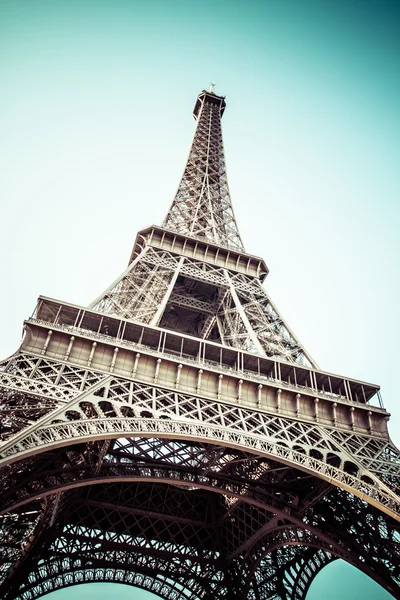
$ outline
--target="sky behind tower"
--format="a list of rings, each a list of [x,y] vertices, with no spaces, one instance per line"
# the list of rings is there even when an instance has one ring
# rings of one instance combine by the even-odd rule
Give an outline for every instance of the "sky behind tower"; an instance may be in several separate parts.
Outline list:
[[[194,128],[191,113],[197,94],[213,80],[216,93],[227,96],[227,108],[222,120],[230,188],[239,228],[247,251],[265,258],[271,272],[265,285],[285,318],[321,368],[382,385],[383,404],[392,415],[389,427],[394,441],[400,444],[400,409],[397,401],[398,277],[399,236],[400,6],[397,0],[247,0],[204,0],[200,3],[185,0],[0,0],[0,145],[1,175],[2,329],[0,358],[13,354],[20,342],[23,320],[32,313],[39,293],[85,306],[117,277],[126,265],[137,229],[161,222],[178,185]],[[307,598],[380,599],[391,597],[350,567],[337,562],[323,570],[314,583]],[[110,587],[64,590],[54,595],[54,600],[101,597]],[[124,587],[117,598],[145,600],[145,593]]]

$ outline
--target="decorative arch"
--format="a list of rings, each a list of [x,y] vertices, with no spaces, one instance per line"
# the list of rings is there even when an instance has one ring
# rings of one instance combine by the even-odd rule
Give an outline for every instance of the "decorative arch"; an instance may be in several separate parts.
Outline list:
[[[157,576],[151,577],[143,573],[134,572],[123,569],[114,570],[109,568],[98,568],[94,569],[88,566],[81,569],[77,567],[66,568],[66,564],[60,565],[53,563],[47,565],[46,571],[48,575],[44,575],[44,570],[40,564],[32,574],[31,580],[20,595],[21,600],[34,600],[52,592],[69,587],[93,583],[116,583],[145,590],[165,600],[188,600],[198,597],[191,595],[190,591],[180,587],[164,578]]]
[[[85,419],[79,418],[78,412],[71,407],[64,412],[66,422],[61,421],[55,416],[51,423],[46,423],[19,439],[13,440],[1,451],[0,467],[35,455],[41,452],[71,445],[79,438],[80,443],[134,437],[155,437],[193,441],[234,448],[275,460],[320,478],[359,497],[394,518],[400,519],[400,499],[368,470],[358,477],[341,467],[339,455],[329,452],[325,460],[315,457],[310,448],[290,447],[280,439],[265,435],[236,431],[231,428],[187,419],[183,421],[164,418],[162,414],[157,418],[132,418],[109,417]]]
[[[132,491],[129,486],[161,485],[164,489],[174,490],[185,499],[204,491],[204,498],[218,495],[224,502],[224,511],[234,517],[234,522],[225,521],[225,551],[228,562],[213,571],[215,577],[226,572],[228,563],[237,570],[228,574],[232,582],[246,581],[247,591],[241,590],[240,599],[251,597],[251,590],[260,583],[257,570],[268,568],[268,560],[284,548],[287,556],[291,556],[286,548],[307,547],[307,553],[322,551],[331,557],[339,556],[353,564],[354,549],[350,545],[353,537],[359,553],[361,548],[367,561],[372,537],[376,544],[386,544],[392,525],[377,538],[377,529],[373,529],[375,516],[372,507],[354,496],[353,514],[358,514],[359,526],[351,535],[338,535],[333,518],[335,505],[344,500],[349,504],[349,494],[300,470],[293,471],[291,467],[282,468],[282,463],[241,450],[193,441],[189,444],[186,440],[171,440],[153,437],[149,438],[117,440],[116,455],[104,453],[102,464],[97,468],[84,461],[85,444],[68,445],[68,452],[75,451],[71,458],[76,464],[73,470],[68,471],[64,463],[65,447],[61,446],[35,455],[28,460],[26,475],[21,470],[9,491],[15,500],[3,510],[15,510],[24,505],[28,506],[39,497],[48,505],[48,518],[57,524],[65,506],[69,506],[68,494],[80,494],[86,489],[100,496],[100,504],[96,500],[87,506],[110,511],[116,504],[112,497],[107,500],[106,490],[118,485]],[[374,570],[373,557],[367,565],[356,564],[381,584],[385,576],[387,582],[400,576],[399,568],[395,564],[395,545],[386,548],[393,563],[390,571],[383,565],[380,571]],[[320,493],[318,511],[313,511],[313,502],[299,505],[299,500],[290,490],[290,478],[295,478],[299,490],[301,486],[299,477],[304,477],[304,488],[313,488],[313,498]],[[306,579],[301,571],[308,568],[302,561],[290,565],[281,574],[288,586],[299,588]],[[186,534],[187,548],[203,547],[213,539],[212,532],[200,542],[196,530]],[[325,524],[321,521],[315,523],[315,534],[312,520],[320,513],[329,518]],[[57,468],[49,472],[43,469],[50,461],[50,451]],[[286,479],[277,480],[275,473],[285,474]],[[135,458],[136,464],[126,462],[129,455]],[[225,598],[212,589],[212,597]],[[79,503],[84,507],[87,497],[79,498]],[[296,595],[287,595],[288,600],[298,600]],[[99,441],[98,451],[108,441]],[[298,579],[294,579],[293,568],[297,569]],[[77,533],[74,528],[70,533],[73,539]],[[36,479],[31,476],[31,469],[37,473]],[[125,496],[120,508],[124,511]],[[176,453],[168,458],[167,451]],[[250,522],[254,530],[247,530]],[[64,479],[69,472],[71,480]],[[303,551],[297,550],[296,558]],[[114,459],[120,454],[120,462]],[[11,599],[20,596],[4,596]]]

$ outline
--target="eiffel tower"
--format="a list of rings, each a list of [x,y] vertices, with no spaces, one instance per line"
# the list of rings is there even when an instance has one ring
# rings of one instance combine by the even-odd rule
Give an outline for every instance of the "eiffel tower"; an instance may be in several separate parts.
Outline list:
[[[146,589],[167,600],[267,600],[303,600],[316,574],[328,563],[341,557],[371,577],[395,597],[400,599],[400,453],[392,443],[386,427],[389,415],[382,405],[378,386],[321,370],[295,336],[262,286],[269,271],[263,259],[245,252],[234,215],[227,182],[221,127],[226,101],[212,90],[200,92],[193,109],[197,125],[186,166],[178,190],[162,226],[151,226],[138,232],[126,270],[88,308],[40,296],[32,317],[25,320],[23,341],[15,354],[0,364],[1,443],[0,447],[1,571],[0,596],[5,600],[32,600],[55,589],[86,582],[119,582]]]

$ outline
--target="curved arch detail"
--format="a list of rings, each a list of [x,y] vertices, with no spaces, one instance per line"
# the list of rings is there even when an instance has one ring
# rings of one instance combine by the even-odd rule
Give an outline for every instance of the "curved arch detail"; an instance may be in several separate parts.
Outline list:
[[[189,590],[173,582],[159,576],[150,576],[145,573],[127,570],[123,568],[114,569],[109,567],[99,568],[86,567],[65,569],[66,565],[64,560],[62,565],[48,564],[45,571],[42,565],[38,565],[37,571],[32,574],[34,578],[38,577],[37,582],[31,581],[29,587],[27,586],[15,600],[34,600],[57,590],[92,583],[115,583],[145,590],[165,600],[174,600],[178,597],[183,600],[197,600],[199,597]]]
[[[0,466],[11,463],[44,451],[72,444],[78,439],[80,443],[106,439],[114,439],[122,437],[165,437],[171,439],[187,440],[222,445],[250,452],[273,459],[316,476],[351,493],[400,521],[400,499],[390,490],[378,481],[373,485],[333,465],[282,444],[271,438],[264,436],[235,431],[219,426],[187,420],[128,418],[124,418],[101,418],[52,423],[38,428],[23,439],[3,451]]]

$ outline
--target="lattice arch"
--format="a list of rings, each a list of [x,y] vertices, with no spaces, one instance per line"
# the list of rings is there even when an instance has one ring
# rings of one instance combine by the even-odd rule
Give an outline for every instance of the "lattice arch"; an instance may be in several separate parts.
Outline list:
[[[161,577],[151,577],[145,574],[128,571],[121,568],[117,570],[85,567],[81,569],[69,567],[64,560],[62,564],[55,562],[48,564],[44,570],[42,565],[38,565],[37,572],[33,572],[28,588],[24,589],[16,600],[34,600],[54,591],[80,585],[95,583],[115,583],[145,590],[164,600],[189,600],[196,597],[189,591]],[[35,580],[37,575],[37,583]]]
[[[100,569],[97,581],[123,582],[154,591],[164,598],[235,598],[228,591],[226,578],[211,564],[206,571],[206,581],[210,587],[208,591],[192,572],[194,556],[189,552],[186,575],[182,571],[182,562],[163,562],[159,557],[145,553],[149,542],[144,542],[143,533],[136,541],[128,539],[125,533],[113,534],[108,538],[106,532],[111,530],[104,526],[104,514],[109,519],[108,524],[116,524],[109,515],[110,508],[95,503],[96,494],[88,505],[98,523],[92,535],[90,528],[78,524],[65,526],[55,541],[52,536],[47,554],[51,556],[55,551],[58,557],[46,562],[40,561],[30,572],[29,583],[11,597],[23,600],[32,600],[45,592],[85,581],[94,581],[95,572]],[[354,539],[355,546],[362,544],[362,554],[356,559],[353,547],[347,547],[335,532],[320,528],[314,531],[312,525],[294,524],[295,518],[288,515],[284,501],[279,508],[269,506],[270,498],[266,495],[263,500],[259,493],[253,497],[243,488],[236,496],[235,512],[236,518],[235,531],[248,532],[248,524],[252,506],[258,506],[257,521],[254,525],[255,543],[250,546],[244,561],[238,561],[243,565],[242,572],[231,573],[231,583],[238,588],[238,598],[261,598],[268,592],[268,597],[281,598],[285,600],[302,600],[311,582],[320,569],[334,558],[341,557],[370,575],[369,566],[365,562],[369,552],[362,537],[369,534],[365,522],[360,524],[360,529],[350,534]],[[232,496],[232,490],[222,482],[209,485],[213,495]],[[129,554],[123,559],[122,564],[130,563],[130,568],[115,567],[116,559],[113,553],[119,553],[120,563],[122,559],[121,551],[127,544],[130,549]],[[103,551],[96,533],[100,525],[108,542],[116,545],[112,551],[105,546]],[[268,518],[277,523],[260,538],[257,531],[261,523]],[[374,579],[387,587],[389,571],[382,572],[382,568],[374,573]],[[168,581],[161,580],[162,575],[149,577],[152,564],[156,573],[169,573]],[[152,548],[161,552],[174,541],[169,537],[171,541]],[[106,483],[103,474],[99,473],[102,483],[88,488],[95,490]],[[247,511],[247,519],[240,520],[240,511]],[[264,502],[267,510],[263,517],[261,507]],[[148,578],[140,579],[146,570]],[[113,564],[105,565],[106,557]],[[331,506],[336,506],[336,501],[333,497]],[[178,493],[184,482],[181,478]],[[103,518],[99,514],[99,506],[103,512]],[[400,576],[397,562],[397,577]],[[180,564],[176,575],[174,570]],[[142,532],[146,531],[145,521]],[[207,561],[207,553],[202,556]],[[185,586],[179,584],[184,579]],[[242,581],[245,588],[238,585]],[[124,476],[125,486],[128,478]],[[117,544],[122,544],[120,551]],[[200,573],[205,573],[203,566]],[[118,491],[116,498],[122,494]]]
[[[354,457],[338,451],[333,443],[329,449],[329,437],[313,425],[299,423],[295,426],[290,420],[219,403],[211,410],[212,405],[209,400],[193,397],[163,389],[136,384],[135,392],[137,400],[134,404],[123,402],[124,398],[132,393],[132,387],[122,380],[110,378],[102,380],[69,402],[44,417],[32,431],[23,432],[2,446],[0,465],[22,460],[38,453],[73,444],[78,437],[84,443],[121,437],[156,437],[186,440],[194,440],[234,448],[277,460],[311,474],[351,492],[396,518],[400,513],[400,503],[397,497],[377,475],[354,461]],[[182,411],[180,416],[170,410],[168,404]],[[346,463],[354,465],[356,472],[346,469]],[[157,403],[157,393],[160,400],[159,409]]]

